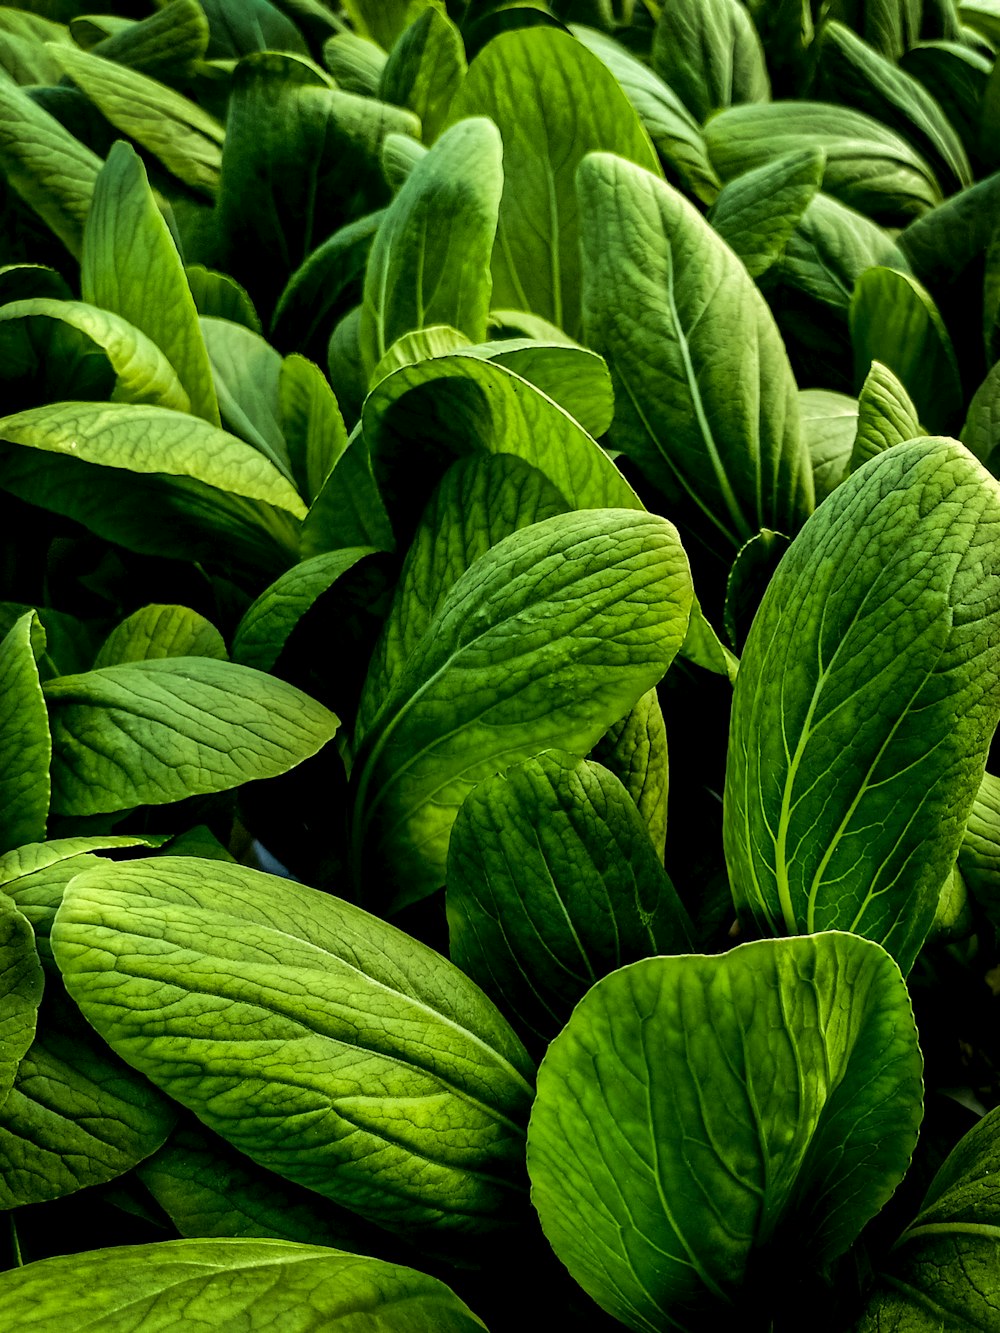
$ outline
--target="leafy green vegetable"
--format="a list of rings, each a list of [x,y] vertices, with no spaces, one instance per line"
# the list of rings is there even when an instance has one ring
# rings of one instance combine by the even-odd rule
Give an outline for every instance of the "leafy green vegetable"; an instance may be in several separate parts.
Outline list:
[[[0,678],[4,683],[0,699],[0,853],[44,838],[49,809],[50,791],[49,767],[52,755],[52,743],[37,663],[45,648],[45,633],[35,612],[27,611],[0,641]]]
[[[629,794],[646,825],[649,836],[661,862],[664,854],[667,822],[667,801],[669,781],[668,745],[664,718],[657,694],[654,688],[642,695],[629,712],[611,727],[594,748],[592,756],[618,777]],[[686,655],[691,632],[690,624],[687,638],[680,652]]]
[[[895,1189],[908,1165],[920,1118],[921,1062],[908,996],[898,969],[879,946],[846,934],[827,933],[806,938],[754,942],[719,957],[652,958],[629,965],[598,982],[583,999],[541,1064],[527,1143],[533,1199],[547,1237],[576,1279],[603,1307],[633,1330],[705,1327],[738,1300],[742,1280],[752,1277],[771,1293],[773,1312],[788,1263],[829,1261],[842,1252]]]
[[[461,33],[445,14],[434,8],[428,8],[407,28],[393,48],[381,74],[378,91],[383,100],[408,108],[420,119],[425,143],[432,143],[438,134],[452,100],[465,75],[467,67]]]
[[[19,1065],[34,1040],[38,1009],[43,987],[42,967],[36,949],[31,925],[6,894],[0,892],[0,1113],[14,1084]]]
[[[151,1333],[166,1333],[183,1321],[191,1326],[224,1318],[234,1327],[263,1329],[283,1324],[305,1330],[329,1329],[335,1333],[361,1333],[362,1329],[399,1333],[475,1333],[485,1327],[443,1282],[404,1267],[319,1247],[278,1240],[215,1239],[166,1241],[152,1246],[128,1246],[48,1259],[0,1276],[0,1294],[11,1317],[31,1333],[56,1333],[70,1317],[79,1333],[130,1333],[142,1326]]]
[[[185,607],[153,604],[134,613],[114,629],[104,642],[92,666],[98,668],[163,658],[192,656],[226,660],[228,656],[223,639],[218,630],[203,616]]]
[[[850,457],[850,471],[855,470],[879,452],[924,434],[920,425],[915,405],[901,382],[889,368],[877,360],[872,362],[858,398],[857,433]]]
[[[1000,504],[998,486],[962,446],[951,440],[919,439],[879,454],[835,490],[797,537],[769,585],[743,654],[734,696],[725,792],[725,849],[736,903],[768,932],[846,929],[878,939],[908,971],[933,919],[941,884],[955,860],[997,719],[998,613],[990,582]]]
[[[113,1048],[253,1160],[395,1229],[481,1230],[499,1225],[520,1200],[524,1126],[532,1093],[530,1061],[505,1022],[472,982],[433,951],[347,903],[304,887],[225,863],[165,857],[139,865],[109,866],[74,879],[52,930],[52,944],[69,992]]]
[[[652,44],[652,68],[681,98],[699,123],[704,123],[712,113],[735,103],[769,101],[770,83],[760,40],[746,8],[736,0],[670,0],[660,9]]]
[[[803,433],[812,461],[817,504],[825,499],[848,474],[851,456],[857,430],[859,405],[857,400],[841,393],[820,389],[799,391],[799,402]]]
[[[737,177],[722,189],[708,214],[708,221],[739,256],[753,279],[760,278],[783,254],[788,241],[820,187],[826,160],[821,150],[808,148],[787,155]]]

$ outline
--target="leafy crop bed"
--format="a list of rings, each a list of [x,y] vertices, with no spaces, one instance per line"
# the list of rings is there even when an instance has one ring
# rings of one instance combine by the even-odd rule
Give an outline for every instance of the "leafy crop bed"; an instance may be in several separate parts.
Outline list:
[[[120,0],[0,4],[0,1207],[0,1327],[12,1333],[250,1330],[409,1333],[743,1329],[756,1333],[1000,1331],[1000,775],[1000,416],[1000,2],[996,0],[347,0]]]

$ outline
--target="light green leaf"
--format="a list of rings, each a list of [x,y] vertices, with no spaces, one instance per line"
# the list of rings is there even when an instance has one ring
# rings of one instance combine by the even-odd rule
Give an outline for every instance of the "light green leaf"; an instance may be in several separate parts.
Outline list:
[[[221,1316],[231,1327],[249,1330],[283,1327],[337,1333],[361,1333],[362,1327],[384,1333],[476,1333],[485,1327],[442,1282],[404,1267],[323,1248],[277,1240],[217,1239],[170,1241],[62,1256],[30,1264],[0,1276],[0,1300],[25,1333],[61,1333],[71,1319],[75,1333],[165,1333],[181,1327],[216,1327]]]
[[[346,0],[344,7],[352,20],[352,26],[364,36],[370,37],[387,51],[391,49],[407,27],[415,21],[426,10],[431,8],[444,9],[441,0]]]
[[[503,142],[504,184],[493,264],[494,301],[498,306],[522,309],[544,316],[576,339],[580,329],[580,219],[574,184],[576,168],[589,151],[612,151],[653,171],[660,171],[655,154],[637,115],[609,69],[569,34],[546,27],[504,32],[488,43],[475,59],[450,108],[451,123],[468,116],[488,116],[498,125]]]
[[[72,21],[70,27],[76,42],[101,57],[165,80],[189,77],[199,61],[206,56],[209,38],[209,27],[204,10],[197,0],[172,0],[165,8],[135,22],[106,21],[103,31],[98,27],[100,20],[84,18]],[[90,27],[96,41],[81,41],[81,28]]]
[[[99,158],[12,82],[5,81],[0,87],[0,170],[14,189],[39,216],[75,258],[80,259],[83,229],[101,162]]]
[[[113,125],[148,150],[183,183],[214,199],[218,189],[224,127],[196,103],[157,80],[117,62],[67,45],[50,47],[64,71]]]
[[[407,28],[393,48],[381,74],[378,94],[384,101],[407,107],[421,120],[424,143],[430,144],[436,139],[453,97],[466,73],[465,51],[460,30],[438,9],[428,8]]]
[[[189,399],[190,410],[218,427],[220,421],[208,357],[198,323],[197,313],[179,254],[150,189],[141,159],[127,143],[116,142],[98,177],[84,233],[81,267],[81,291],[83,300],[121,317],[148,337],[159,348],[176,373]],[[162,406],[179,406],[164,401]]]
[[[163,857],[106,867],[77,877],[66,893],[51,938],[69,993],[111,1047],[254,1161],[396,1230],[463,1232],[494,1229],[522,1208],[524,1127],[532,1094],[530,1060],[505,1021],[471,981],[432,950],[348,903],[293,882],[217,861]]]
[[[358,707],[357,732],[359,738],[366,732],[425,635],[455,583],[476,560],[511,533],[568,509],[567,503],[542,473],[511,454],[475,454],[453,464],[444,474],[420,520],[402,568],[393,603],[372,657]]]
[[[669,0],[661,6],[653,37],[651,60],[654,71],[679,95],[700,125],[714,112],[736,103],[769,101],[770,83],[762,45],[747,9],[736,0]]]
[[[404,333],[430,325],[447,323],[477,342],[485,338],[492,288],[489,268],[503,183],[502,147],[496,127],[480,117],[453,125],[416,165],[385,215],[374,240],[368,262],[359,332],[365,366],[369,376],[390,345]]]
[[[406,333],[394,341],[376,365],[371,375],[371,382],[373,386],[401,367],[416,364],[424,360],[447,355],[472,346],[470,339],[464,334],[448,325],[439,324]]]
[[[803,433],[812,461],[817,504],[826,498],[849,474],[851,454],[857,432],[858,414],[858,401],[847,395],[828,390],[799,390],[799,402]]]
[[[282,360],[279,376],[278,393],[279,427],[284,440],[294,478],[300,491],[310,502],[317,496],[330,473],[347,447],[348,436],[338,404],[327,379],[318,366],[304,357],[294,354]]]
[[[708,221],[740,258],[752,278],[758,278],[782,257],[789,239],[799,224],[803,214],[819,190],[826,161],[821,149],[807,148],[787,154],[735,178],[722,189],[708,213]]]
[[[950,189],[963,188],[973,183],[973,173],[962,141],[937,101],[915,78],[839,22],[829,21],[823,27],[819,60],[819,90],[833,102],[841,102],[868,114],[909,140],[919,152],[923,153]]]
[[[889,232],[854,210],[821,193],[808,205],[797,229],[789,239],[780,269],[783,280],[824,304],[846,313],[857,281],[863,272],[875,265],[890,267],[905,273],[910,271],[908,262]]]
[[[13,896],[30,920],[30,912],[18,897],[17,881],[71,858],[101,850],[153,846],[156,841],[140,835],[90,835],[52,839],[39,843],[24,844],[0,856],[0,885],[8,895]]]
[[[667,822],[667,802],[669,783],[668,741],[662,710],[655,688],[642,695],[625,716],[613,725],[593,749],[591,757],[610,770],[622,783],[640,813],[661,865],[664,857]]]
[[[478,784],[463,803],[452,831],[446,871],[450,956],[542,1051],[564,1025],[575,1005],[599,978],[628,962],[656,954],[687,951],[691,946],[690,924],[652,844],[641,816],[619,780],[604,767],[553,749]]]
[[[575,1278],[602,1307],[635,1331],[717,1326],[746,1300],[742,1285],[751,1267],[774,1315],[791,1265],[816,1268],[842,1253],[900,1183],[916,1141],[921,1109],[921,1059],[907,990],[896,966],[879,946],[846,934],[759,941],[718,957],[649,958],[605,977],[586,995],[542,1062],[527,1144],[533,1200],[550,1243]]]
[[[855,287],[850,306],[850,326],[855,358],[855,377],[859,386],[869,372],[872,362],[878,360],[895,373],[909,394],[920,419],[932,430],[941,433],[957,427],[963,396],[956,355],[946,328],[930,295],[916,279],[889,268],[878,267],[862,274]]]
[[[962,840],[958,858],[958,867],[971,893],[982,906],[994,924],[1000,924],[1000,778],[986,772],[974,800]]]
[[[704,128],[711,161],[724,181],[794,150],[821,148],[827,157],[822,188],[850,207],[888,224],[902,225],[942,202],[942,191],[929,165],[903,138],[873,118],[842,105],[796,100],[764,104],[743,104],[718,113]]]
[[[1000,470],[1000,455],[994,456],[1000,437],[1000,363],[996,363],[991,369],[973,396],[961,432],[962,441],[970,451],[984,463],[995,476]]]
[[[43,974],[30,923],[6,894],[0,891],[0,1114],[14,1083],[19,1064],[31,1045],[35,1035],[38,1007],[42,996]]]
[[[364,433],[379,468],[391,483],[392,461],[404,451],[410,455],[420,441],[455,453],[457,443],[464,451],[474,446],[492,453],[513,453],[542,472],[574,508],[642,508],[641,502],[614,463],[587,432],[557,404],[511,370],[495,362],[460,353],[400,369],[379,383],[366,399],[363,416]]]
[[[175,371],[160,348],[141,330],[116,313],[83,302],[40,298],[11,302],[0,309],[0,337],[8,362],[8,374],[20,366],[33,369],[36,358],[58,357],[60,328],[47,327],[48,321],[77,331],[103,352],[113,376],[110,397],[112,401],[148,404],[183,413],[191,411],[191,401]]]
[[[26,611],[0,641],[0,744],[0,853],[44,838],[48,816],[51,784],[49,774],[52,748],[48,721],[37,664],[45,649],[45,633],[35,611]]]
[[[618,404],[610,442],[633,459],[685,520],[736,548],[763,525],[796,531],[813,507],[811,467],[800,436],[796,388],[785,350],[769,310],[744,267],[687,200],[652,174],[609,154],[591,154],[578,172],[583,245],[583,304],[588,343],[608,359]]]
[[[345,92],[377,98],[383,71],[387,60],[387,52],[376,43],[346,30],[329,38],[323,45],[323,61],[339,87]]]
[[[223,319],[243,325],[255,333],[262,333],[261,322],[247,292],[229,276],[207,268],[203,265],[185,265],[185,273],[192,297],[199,315]]]
[[[352,547],[319,554],[305,560],[284,573],[253,602],[238,625],[233,640],[233,659],[240,663],[266,672],[272,669],[294,628],[314,603],[340,577],[366,556],[375,552],[373,547]]]
[[[160,804],[202,793],[224,791],[247,781],[280,774],[316,753],[336,733],[337,719],[318,703],[281,680],[239,665],[202,657],[171,657],[108,667],[47,682],[44,688],[53,736],[53,811],[77,815],[124,809],[140,804]]]
[[[258,450],[199,419],[156,406],[91,402],[67,402],[26,411],[0,419],[0,437],[15,444],[66,456],[91,464],[134,472],[192,478],[220,490],[273,505],[301,518],[307,509],[293,487]]]
[[[737,906],[770,932],[843,928],[879,940],[907,972],[933,920],[941,885],[956,859],[1000,708],[1000,593],[994,591],[1000,524],[1000,487],[962,446],[948,439],[919,439],[879,454],[835,490],[797,537],[771,580],[749,636],[735,688],[726,774],[724,834],[727,861]]]
[[[41,1005],[36,1038],[20,1063],[13,1088],[0,1108],[0,1210],[61,1197],[117,1177],[162,1145],[175,1121],[174,1109],[152,1086],[117,1059],[58,992],[58,983],[51,984]],[[8,1318],[9,1308],[4,1297],[0,1299]]]
[[[600,437],[609,429],[614,415],[614,395],[609,371],[603,358],[588,349],[563,342],[553,343],[528,338],[487,343],[465,349],[468,354],[479,355],[511,370],[557,403],[593,437]]]
[[[427,154],[429,150],[420,140],[408,134],[389,133],[383,143],[381,153],[381,167],[383,175],[391,191],[396,194],[405,183],[415,167]]]
[[[916,407],[902,383],[890,369],[879,361],[873,361],[861,389],[858,400],[857,431],[849,461],[849,470],[853,472],[879,452],[927,433],[920,426]]]
[[[95,668],[173,657],[203,657],[226,661],[228,656],[221,634],[204,616],[184,606],[151,604],[135,612],[115,628],[105,640],[93,663]]]
[[[210,364],[214,387],[224,425],[234,434],[245,440],[261,453],[291,482],[292,473],[286,445],[280,424],[279,387],[282,364],[282,357],[262,336],[242,324],[223,319],[202,316],[199,321]]]
[[[663,675],[684,639],[692,598],[689,568],[675,529],[666,520],[629,509],[563,513],[510,534],[472,564],[452,586],[365,735],[352,772],[354,859],[387,867],[393,907],[425,897],[442,883],[450,829],[459,806],[476,783],[552,745],[582,755]]]

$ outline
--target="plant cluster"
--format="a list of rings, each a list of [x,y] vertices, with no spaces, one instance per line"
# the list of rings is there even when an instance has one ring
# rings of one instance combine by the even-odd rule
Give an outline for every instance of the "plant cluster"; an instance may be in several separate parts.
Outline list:
[[[1000,779],[987,771],[1000,717],[1000,21],[999,0],[344,0],[123,0],[97,16],[80,0],[0,5],[0,532],[0,1205],[6,1210],[0,1320],[11,1333],[275,1328],[441,1333],[528,1328],[703,1330],[735,1317],[746,1330],[900,1333],[1000,1329]]]

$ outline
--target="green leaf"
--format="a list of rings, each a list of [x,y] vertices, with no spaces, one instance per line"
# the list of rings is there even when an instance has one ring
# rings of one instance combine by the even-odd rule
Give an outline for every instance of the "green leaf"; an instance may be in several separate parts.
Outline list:
[[[237,627],[233,640],[233,659],[239,663],[263,671],[271,671],[294,628],[320,596],[340,577],[366,556],[375,553],[372,547],[352,547],[319,554],[305,560],[284,573],[259,596],[248,609]]]
[[[300,492],[311,502],[319,493],[328,476],[347,447],[348,435],[337,401],[324,374],[314,363],[294,353],[281,362],[278,389],[279,428],[285,444],[294,478]]]
[[[590,435],[556,403],[505,366],[461,353],[402,368],[378,383],[364,404],[363,428],[381,475],[392,481],[392,461],[412,454],[418,443],[455,453],[457,443],[491,452],[514,454],[542,472],[574,508],[642,508],[641,502],[616,466]]]
[[[220,490],[273,505],[298,517],[304,517],[306,507],[292,486],[258,450],[199,419],[157,406],[92,402],[70,402],[34,409],[0,419],[0,437],[13,443],[102,466],[134,472],[193,478]]]
[[[35,1035],[38,1009],[43,989],[43,974],[30,923],[5,893],[0,893],[0,1113],[13,1086],[19,1065],[31,1045]]]
[[[100,668],[157,659],[188,656],[227,660],[228,655],[221,634],[204,616],[184,606],[151,604],[135,612],[115,628],[105,640],[93,663],[94,668]]]
[[[183,183],[214,199],[218,189],[222,143],[225,136],[223,126],[193,101],[154,79],[118,63],[70,46],[54,45],[51,49],[65,72],[116,128],[143,146]]]
[[[961,432],[961,438],[966,447],[996,475],[1000,469],[1000,454],[995,454],[997,445],[1000,441],[1000,363],[993,366],[973,396]]]
[[[701,127],[675,92],[649,68],[616,41],[596,29],[572,25],[571,30],[574,36],[607,66],[636,111],[671,179],[676,178],[684,189],[706,204],[711,204],[719,192],[720,182],[709,160]]]
[[[160,348],[141,330],[117,314],[83,302],[38,298],[12,302],[0,309],[0,339],[7,359],[6,376],[16,379],[34,372],[39,361],[60,360],[62,325],[79,333],[102,352],[112,373],[109,397],[112,401],[147,404],[183,413],[191,411],[191,401],[173,368]]]
[[[167,81],[189,77],[199,61],[205,57],[208,48],[209,28],[202,5],[195,0],[172,0],[167,7],[140,20],[116,26],[106,33],[94,32],[99,40],[92,42],[80,42],[81,28],[94,21],[86,19],[75,20],[70,26],[75,40],[96,55]]]
[[[941,189],[929,165],[903,138],[871,117],[841,105],[797,100],[764,104],[744,104],[718,113],[704,128],[711,162],[724,181],[801,148],[822,148],[827,158],[822,188],[850,207],[888,224],[902,225],[942,202]]]
[[[351,19],[353,27],[364,36],[371,38],[387,51],[391,49],[407,27],[415,21],[426,9],[442,7],[438,0],[346,0],[344,7]]]
[[[620,780],[640,813],[661,864],[664,856],[667,822],[667,802],[669,783],[668,743],[664,718],[657,694],[655,688],[643,694],[629,712],[611,727],[594,748],[591,757],[608,769]]]
[[[961,191],[914,221],[899,235],[898,243],[917,277],[931,290],[936,291],[954,281],[989,245],[994,232],[997,208],[1000,204],[1000,172],[996,172],[967,189]]]
[[[251,300],[245,289],[227,275],[207,268],[203,265],[185,265],[185,274],[192,297],[199,315],[223,319],[241,324],[259,335],[262,331],[261,323]]]
[[[394,341],[376,365],[371,376],[371,383],[375,385],[399,368],[437,357],[449,355],[456,351],[472,348],[471,341],[462,333],[448,325],[436,324],[417,330],[412,330]]]
[[[950,188],[962,188],[973,184],[973,173],[962,141],[934,97],[912,76],[899,67],[893,59],[883,56],[841,23],[828,20],[823,29],[819,58],[820,92],[832,101],[840,102],[866,113],[906,138],[923,154]]]
[[[346,30],[329,38],[323,45],[323,61],[339,86],[344,92],[373,97],[378,97],[382,74],[387,61],[387,52],[376,43]]]
[[[51,938],[69,993],[112,1048],[255,1162],[396,1230],[476,1231],[493,1229],[522,1206],[524,1126],[531,1098],[531,1063],[508,1025],[472,982],[432,950],[348,903],[292,882],[217,861],[164,857],[107,867],[77,877],[66,893]]]
[[[475,1333],[485,1327],[443,1282],[404,1267],[323,1248],[275,1240],[217,1239],[170,1241],[62,1256],[30,1264],[0,1276],[0,1299],[24,1333],[59,1333],[71,1319],[75,1333],[167,1333],[183,1324],[216,1324],[221,1316],[230,1326],[250,1330],[281,1326],[337,1333],[359,1333],[363,1327],[388,1333]]]
[[[474,61],[448,112],[451,123],[468,116],[488,116],[498,125],[503,142],[504,185],[493,263],[494,302],[499,306],[528,310],[544,317],[577,338],[580,330],[580,218],[574,183],[577,166],[591,150],[611,151],[654,171],[660,170],[654,151],[633,107],[606,66],[570,35],[548,27],[505,32],[486,45]]]
[[[984,1116],[957,1144],[933,1179],[918,1216],[903,1233],[885,1264],[885,1279],[858,1324],[858,1333],[897,1329],[902,1333],[917,1333],[944,1328],[988,1330],[996,1325],[1000,1312],[1000,1286],[997,1281],[996,1258],[1000,1232],[1000,1111],[995,1109]]]
[[[629,509],[560,514],[509,535],[472,564],[450,589],[363,738],[352,775],[354,856],[388,866],[395,908],[424,897],[442,883],[448,839],[459,806],[476,783],[552,745],[582,755],[663,675],[684,639],[693,597],[687,560],[673,526],[665,520]]]
[[[654,71],[678,94],[699,123],[704,123],[712,113],[736,103],[769,101],[770,84],[762,45],[747,9],[736,0],[669,0],[661,7],[653,37],[651,60]]]
[[[963,836],[958,858],[958,867],[970,891],[986,912],[995,925],[1000,924],[1000,778],[986,772],[974,800]]]
[[[66,613],[18,602],[0,602],[0,638],[10,631],[25,613],[32,610],[36,612],[46,636],[45,649],[37,658],[41,678],[89,668],[100,641],[100,631],[94,622],[86,622]]]
[[[258,450],[291,482],[292,476],[290,462],[280,423],[279,389],[282,361],[280,354],[259,334],[239,323],[203,316],[199,322],[207,353],[222,420],[226,428]]]
[[[387,202],[389,194],[378,164],[383,140],[390,131],[419,135],[419,124],[411,113],[373,99],[331,89],[312,65],[287,55],[264,51],[242,59],[234,73],[228,106],[219,206],[220,265],[253,291],[258,308],[269,315],[289,276],[338,228]],[[260,255],[268,255],[266,268],[261,267]]]
[[[861,274],[851,299],[850,314],[851,335],[855,356],[855,377],[859,386],[866,376],[873,361],[880,361],[895,373],[909,394],[920,418],[932,431],[945,432],[957,425],[963,397],[957,361],[948,332],[932,298],[917,280],[892,269],[878,267]]]
[[[861,389],[858,400],[857,431],[849,461],[849,471],[855,471],[877,453],[927,433],[921,428],[915,405],[901,382],[891,370],[879,361],[873,361]]]
[[[400,574],[394,599],[370,664],[358,708],[357,733],[363,736],[400,677],[456,582],[476,560],[511,533],[567,510],[566,501],[541,472],[511,454],[477,454],[455,462],[444,474],[420,520]]]
[[[421,120],[424,143],[432,143],[438,135],[453,97],[466,73],[465,51],[460,31],[445,14],[434,8],[428,8],[407,28],[393,48],[381,74],[378,94],[383,100],[409,109]]]
[[[820,189],[826,160],[821,150],[806,148],[786,155],[737,177],[722,189],[708,213],[708,221],[742,260],[751,277],[758,278],[782,257],[789,239],[799,224],[805,211]]]
[[[174,1123],[174,1109],[148,1083],[117,1059],[86,1025],[53,983],[42,1002],[36,1038],[20,1063],[12,1090],[0,1108],[0,1210],[61,1197],[120,1176],[162,1145]]]
[[[317,752],[336,733],[337,719],[322,706],[285,682],[243,666],[204,657],[169,657],[108,667],[47,682],[44,688],[53,736],[53,812],[78,815],[126,809],[139,804],[162,804],[197,794],[227,790],[244,782],[282,773]]]
[[[618,405],[610,442],[632,458],[684,519],[736,548],[763,525],[795,531],[813,507],[812,480],[808,457],[800,437],[795,383],[782,342],[767,306],[740,261],[680,193],[644,170],[608,154],[593,154],[584,161],[578,174],[583,245],[583,303],[587,341],[609,361]]]
[[[49,810],[52,745],[37,663],[45,648],[45,633],[35,611],[27,611],[0,641],[0,680],[4,681],[0,695],[0,853],[44,838]]]
[[[614,413],[614,395],[609,371],[602,357],[583,347],[525,338],[488,343],[463,349],[467,354],[482,356],[496,364],[504,366],[526,380],[559,405],[593,437],[602,436],[610,427]]]
[[[461,807],[452,832],[447,867],[450,956],[542,1050],[564,1025],[575,1005],[600,977],[635,959],[690,949],[690,925],[635,806],[619,780],[606,768],[554,749],[478,784]]]
[[[797,229],[789,239],[780,268],[781,275],[784,280],[815,299],[846,314],[855,285],[863,272],[875,265],[893,268],[904,273],[909,272],[909,265],[902,251],[888,231],[856,211],[821,193],[816,196],[806,209]]]
[[[373,474],[366,438],[361,430],[356,428],[312,504],[301,530],[300,554],[303,562],[324,553],[362,547],[383,551],[393,551],[395,543],[392,528]]]
[[[789,1272],[820,1266],[841,1254],[896,1188],[910,1160],[921,1114],[921,1060],[909,999],[898,968],[879,946],[846,934],[832,933],[808,938],[757,941],[719,957],[649,958],[605,977],[582,1000],[540,1066],[527,1146],[533,1200],[549,1242],[574,1277],[603,1308],[636,1331],[717,1326],[736,1307],[753,1319],[755,1289],[772,1315]]]
[[[940,105],[946,117],[960,137],[967,152],[974,154],[978,145],[982,104],[993,63],[982,53],[953,39],[920,42],[905,53],[900,62],[901,68],[918,80]],[[954,0],[941,0],[946,4],[952,4]]]
[[[737,906],[770,932],[843,928],[877,939],[908,971],[932,922],[941,886],[956,858],[1000,709],[1000,601],[991,588],[1000,528],[1000,487],[959,443],[944,439],[919,439],[879,454],[835,490],[798,535],[769,584],[743,654],[734,696],[726,777],[724,834],[727,860]]]
[[[821,502],[845,479],[850,470],[850,461],[856,435],[859,409],[857,400],[846,395],[828,390],[799,390],[800,415],[803,433],[812,461],[817,504]]]
[[[741,547],[732,564],[727,578],[723,618],[726,632],[731,642],[738,646],[744,644],[766,588],[789,544],[789,537],[769,529],[763,529]]]
[[[390,345],[404,333],[430,325],[448,324],[478,342],[485,338],[492,288],[489,268],[503,183],[502,147],[496,127],[480,117],[453,124],[415,167],[386,213],[373,242],[365,280],[360,335],[364,363],[369,376]]]
[[[308,47],[301,33],[281,7],[266,0],[200,0],[211,24],[212,40],[208,55],[223,59],[236,59],[259,50],[291,51],[303,55],[308,55]]]
[[[0,87],[0,169],[8,182],[59,239],[74,258],[80,258],[84,225],[101,162],[99,158],[12,82],[5,81]]]
[[[161,350],[181,381],[193,412],[217,427],[220,422],[208,356],[198,323],[197,312],[179,254],[150,189],[141,159],[127,143],[116,143],[98,177],[84,233],[81,267],[81,291],[83,300],[119,316],[146,335]]]

